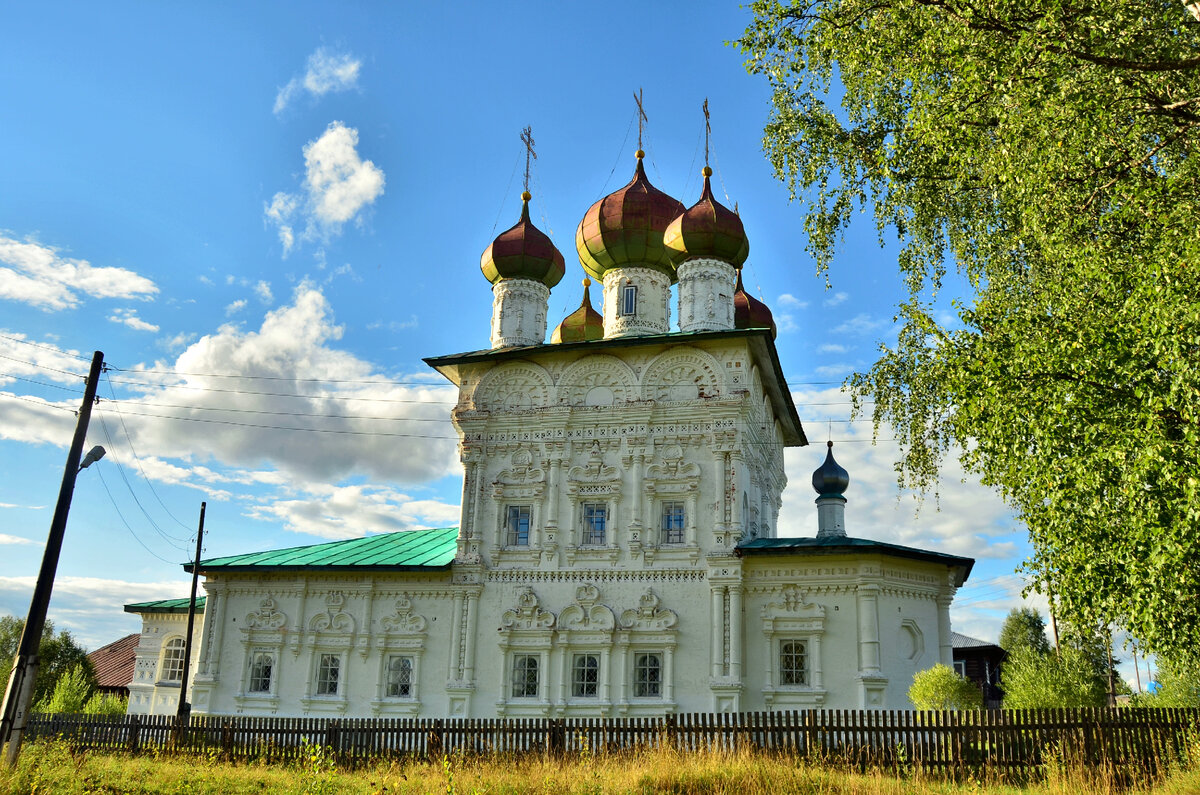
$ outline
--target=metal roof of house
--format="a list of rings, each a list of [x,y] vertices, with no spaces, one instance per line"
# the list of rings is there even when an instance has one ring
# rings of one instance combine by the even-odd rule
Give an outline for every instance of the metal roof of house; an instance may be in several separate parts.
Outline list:
[[[956,649],[963,648],[977,648],[996,647],[997,644],[992,643],[964,635],[964,634],[952,631],[951,633],[952,647]]]
[[[156,600],[124,605],[124,612],[143,614],[150,613],[167,613],[171,614],[188,613],[190,598]],[[203,613],[206,599],[203,595],[196,598],[197,613]]]
[[[448,569],[457,551],[458,528],[435,529],[402,531],[327,543],[200,560],[200,572],[260,571],[370,569],[384,569],[398,571]],[[185,571],[191,572],[194,564],[184,564]]]
[[[736,551],[739,556],[795,554],[828,555],[874,552],[885,555],[942,564],[959,570],[961,574],[958,585],[966,581],[973,567],[974,559],[867,539],[844,536],[822,537],[760,538],[738,546]]]
[[[97,649],[88,655],[94,670],[96,686],[102,689],[114,689],[127,688],[132,681],[135,670],[136,649],[140,640],[140,633],[133,633]]]

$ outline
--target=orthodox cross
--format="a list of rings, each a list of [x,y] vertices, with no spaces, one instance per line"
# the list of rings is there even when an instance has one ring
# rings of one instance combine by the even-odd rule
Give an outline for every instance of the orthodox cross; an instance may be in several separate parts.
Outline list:
[[[642,146],[644,126],[648,119],[644,110],[642,92],[642,88],[640,88],[634,95],[635,102],[637,107],[638,123],[639,128],[638,149],[642,151]]]
[[[709,155],[711,130],[710,117],[707,98],[705,98],[702,108],[705,119],[705,165],[709,166]]]
[[[530,178],[530,172],[531,160],[536,160],[537,156],[534,147],[535,142],[532,137],[531,130],[531,126],[526,126],[522,131],[520,138],[526,149],[526,161],[524,175],[524,191],[528,193]]]

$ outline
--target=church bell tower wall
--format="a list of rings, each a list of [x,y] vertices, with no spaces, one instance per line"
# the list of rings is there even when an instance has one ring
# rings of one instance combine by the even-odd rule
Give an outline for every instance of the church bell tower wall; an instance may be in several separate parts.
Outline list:
[[[684,262],[678,269],[680,331],[686,332],[730,329],[734,327],[734,308],[733,299],[736,283],[736,272],[733,266],[723,261],[707,258],[696,258]]]
[[[603,275],[604,293],[603,304],[604,338],[665,334],[670,330],[670,313],[669,306],[671,279],[660,270],[647,267],[621,267],[608,270]]]
[[[546,285],[535,280],[510,278],[498,281],[493,287],[493,310],[491,330],[491,345],[492,349],[516,346],[540,345],[545,341],[547,325],[547,310],[550,291]]]

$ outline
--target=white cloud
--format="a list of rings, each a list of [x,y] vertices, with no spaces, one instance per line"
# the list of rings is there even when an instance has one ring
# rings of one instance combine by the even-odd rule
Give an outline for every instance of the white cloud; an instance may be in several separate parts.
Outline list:
[[[813,536],[816,531],[816,515],[810,483],[812,473],[825,459],[826,422],[831,420],[835,459],[850,473],[846,510],[846,534],[975,558],[1010,558],[1016,551],[1013,540],[1024,535],[1000,497],[963,471],[954,452],[946,458],[936,494],[920,501],[899,492],[893,465],[901,453],[888,426],[880,427],[879,444],[871,445],[872,425],[869,416],[849,423],[849,396],[838,387],[817,391],[793,392],[793,397],[801,414],[815,417],[809,426],[813,446],[785,450],[785,466],[790,486],[784,491],[779,530],[780,536]]]
[[[226,306],[225,313],[227,317],[231,316],[240,312],[246,307],[247,301],[243,299],[238,299]]]
[[[777,300],[777,304],[782,307],[794,307],[798,309],[804,309],[809,306],[809,302],[800,300],[790,294],[786,293],[780,295]]]
[[[27,334],[0,328],[0,354],[3,358],[5,375],[0,375],[0,386],[17,381],[13,376],[73,385],[80,385],[86,376],[90,359],[78,351],[61,349],[52,344],[39,343],[29,338]]]
[[[822,301],[823,305],[829,307],[837,306],[849,298],[848,293],[844,292],[838,292]]]
[[[125,325],[135,330],[155,332],[159,331],[159,326],[148,322],[138,317],[135,309],[129,308],[114,310],[114,314],[109,316],[108,320],[112,322]]]
[[[26,538],[8,534],[0,533],[0,545],[32,545],[36,542]],[[0,504],[0,507],[18,507],[20,506]]]
[[[95,267],[85,260],[63,257],[55,248],[30,240],[20,241],[0,233],[0,299],[17,301],[49,311],[73,308],[79,304],[83,295],[99,298],[115,298],[148,300],[159,291],[153,281],[127,269],[116,267]]]
[[[799,326],[795,321],[794,316],[789,313],[780,313],[775,315],[775,319],[777,328],[780,333],[791,333],[799,330]]]
[[[849,349],[847,346],[839,344],[823,344],[818,349],[819,353],[842,354],[848,353]]]
[[[849,334],[859,336],[865,336],[870,335],[888,326],[888,321],[881,318],[873,318],[865,313],[861,313],[834,328],[832,333],[839,334]]]
[[[283,521],[286,529],[336,539],[360,537],[368,533],[380,533],[421,528],[455,526],[459,520],[459,506],[431,500],[415,500],[392,489],[366,485],[314,487],[298,499],[280,499],[252,508],[247,514],[253,518]]]
[[[270,285],[265,281],[260,280],[254,287],[254,291],[259,300],[265,305],[271,305],[274,301],[274,297]]]
[[[820,376],[828,378],[843,378],[855,371],[855,365],[850,363],[841,362],[830,365],[820,366],[815,369],[815,373]]]
[[[357,151],[358,131],[335,120],[319,138],[308,143],[303,150],[306,168],[304,183],[299,193],[278,192],[264,208],[264,215],[268,223],[276,228],[286,257],[297,243],[297,226],[303,224],[302,240],[326,239],[341,233],[343,225],[352,220],[361,220],[361,212],[384,192],[385,174],[371,161],[362,159]]]
[[[293,78],[278,92],[273,109],[276,115],[281,114],[294,99],[305,93],[318,98],[328,93],[345,91],[356,88],[362,61],[348,54],[331,52],[328,48],[320,47],[309,56],[304,74]]]

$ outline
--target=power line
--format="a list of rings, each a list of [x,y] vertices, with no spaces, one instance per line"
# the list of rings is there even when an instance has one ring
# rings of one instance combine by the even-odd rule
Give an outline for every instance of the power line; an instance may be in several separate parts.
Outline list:
[[[81,380],[86,380],[86,375],[63,370],[55,368],[42,364],[28,361],[0,354],[0,359],[4,359],[47,371],[70,375]]]
[[[150,554],[161,561],[173,565],[177,565],[178,561],[172,561],[162,557],[149,548],[133,530],[122,514],[102,474],[102,467],[97,467],[96,470],[101,480],[103,486],[119,518],[137,543]]]
[[[0,339],[5,339],[14,342],[54,352],[66,356],[84,361],[90,361],[89,357],[71,353],[53,346],[32,342],[8,335],[0,334]]]
[[[10,378],[37,385],[67,391],[76,395],[83,395],[82,390],[76,389],[58,384],[48,383],[9,373],[0,373],[0,377]]]
[[[3,398],[17,400],[29,403],[43,407],[50,408],[75,414],[76,410],[71,408],[48,403],[43,400],[36,399],[10,394],[2,394]]]

